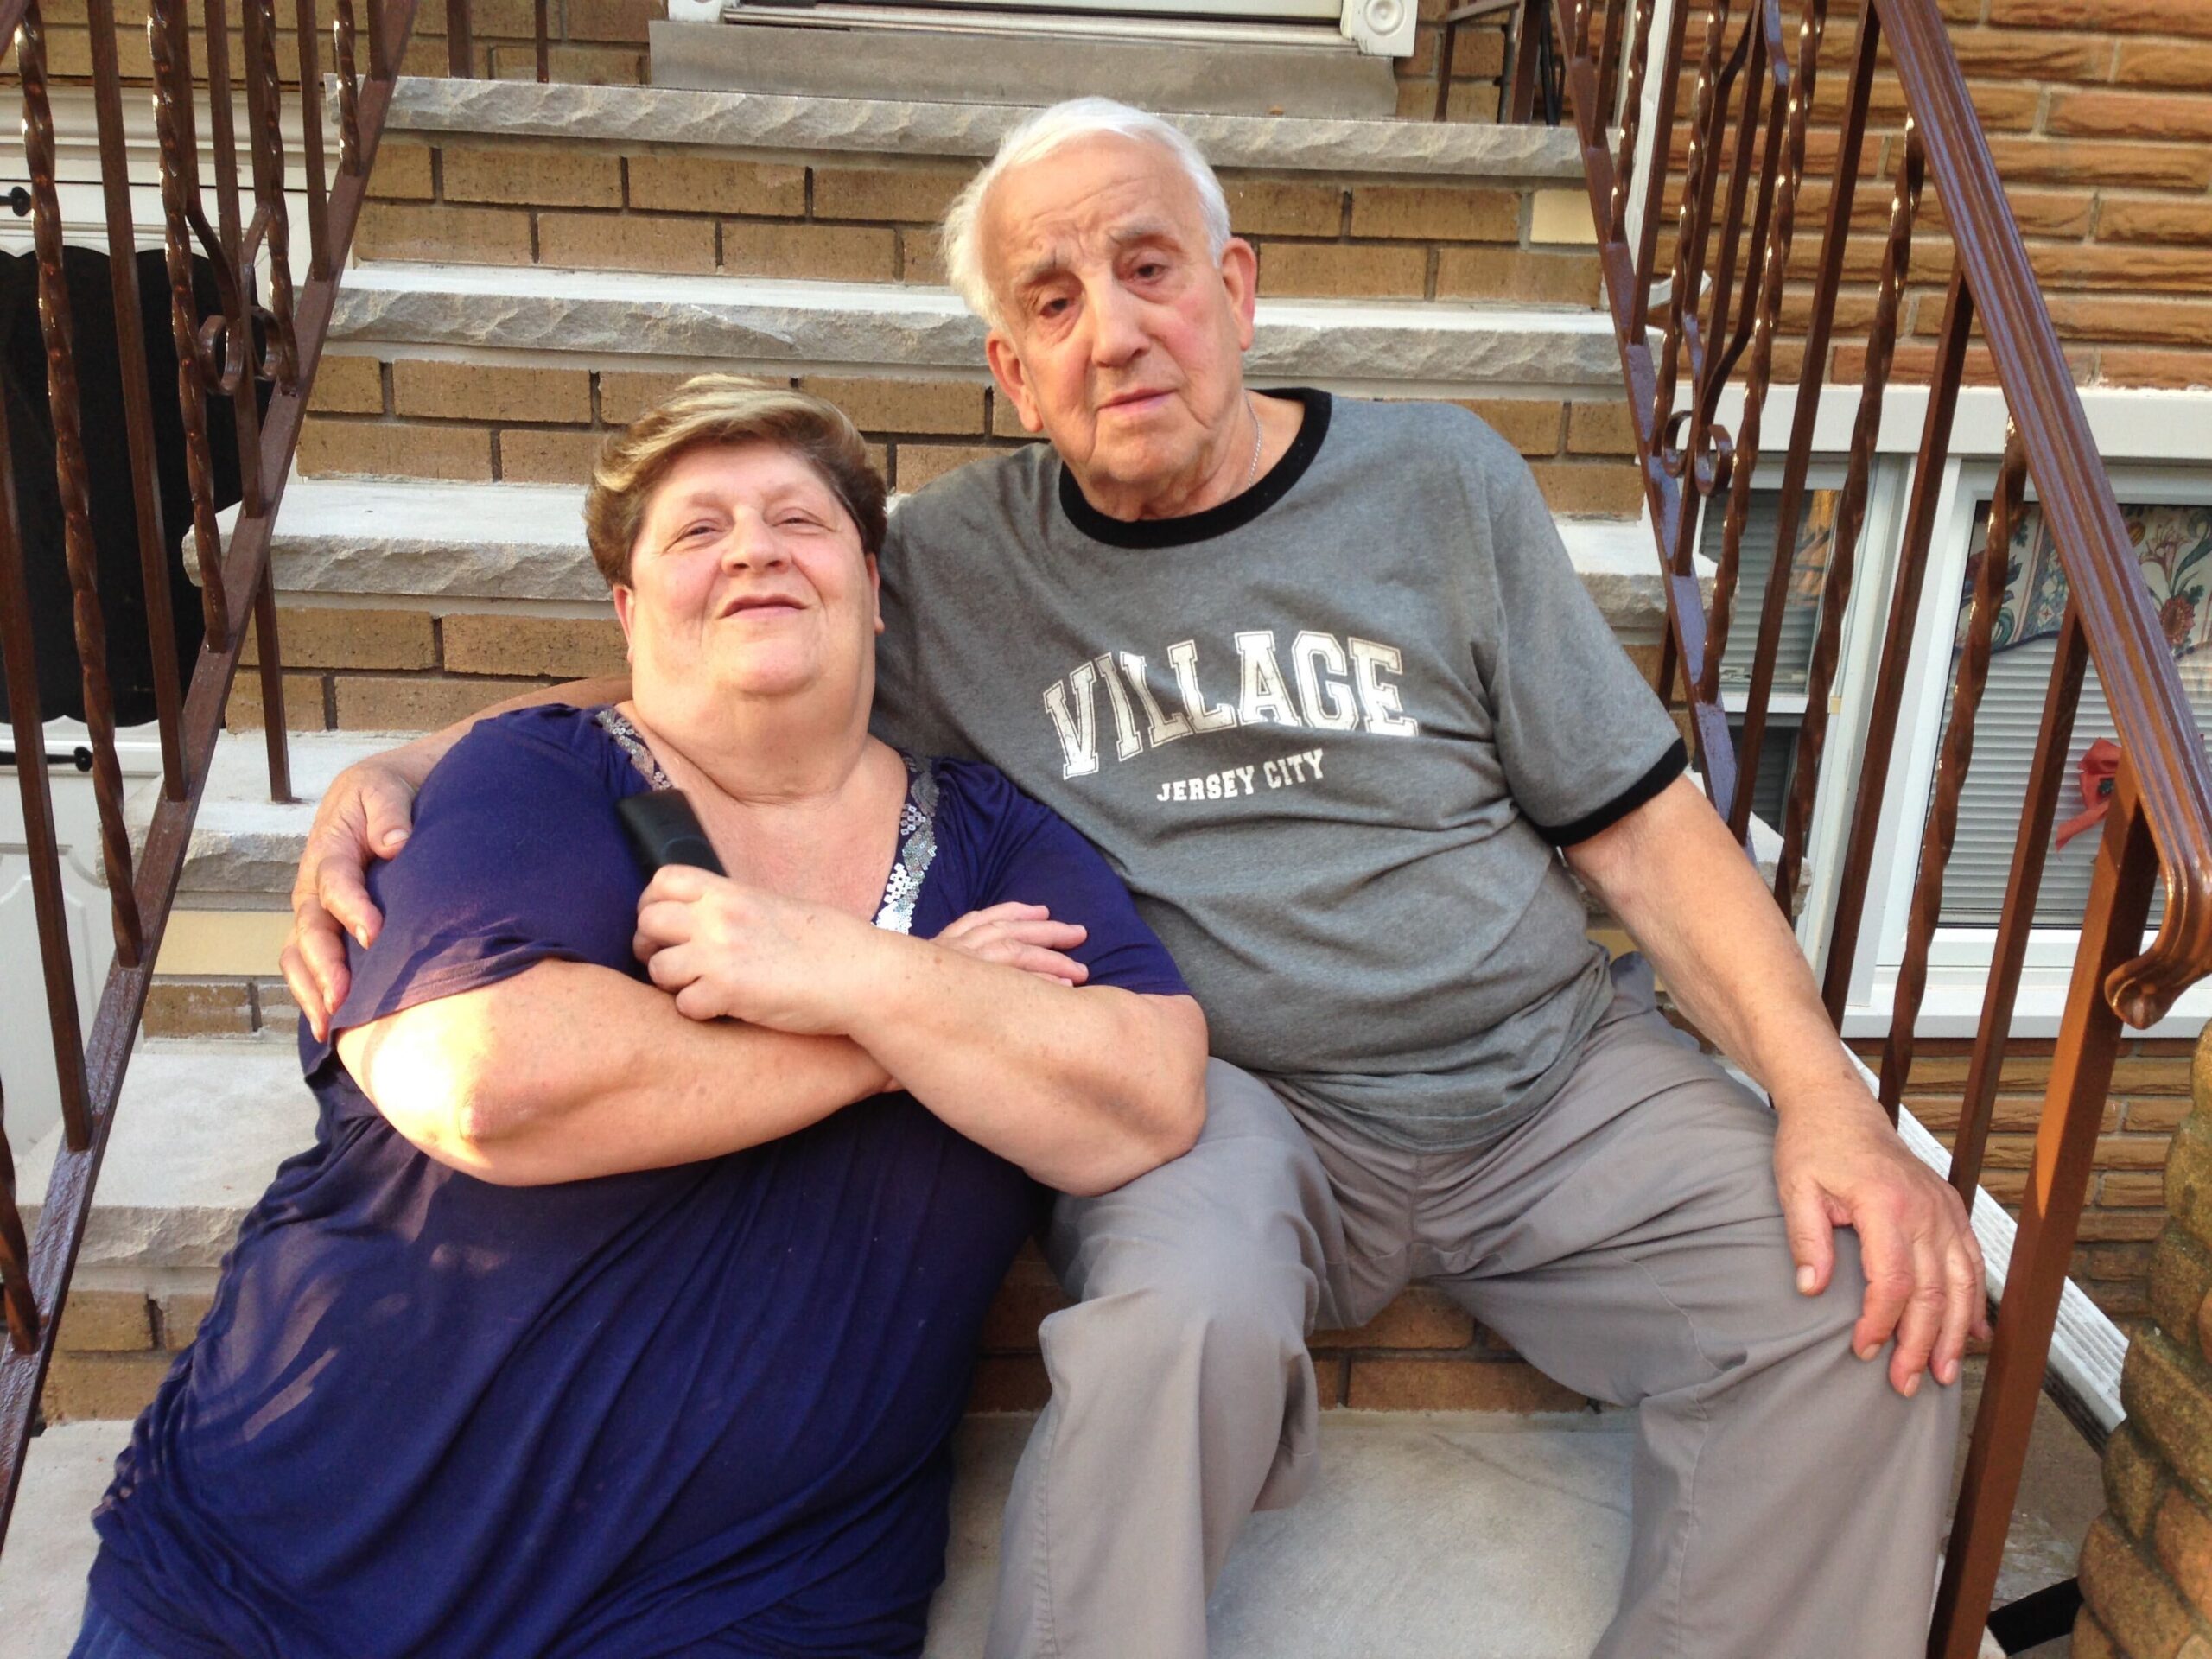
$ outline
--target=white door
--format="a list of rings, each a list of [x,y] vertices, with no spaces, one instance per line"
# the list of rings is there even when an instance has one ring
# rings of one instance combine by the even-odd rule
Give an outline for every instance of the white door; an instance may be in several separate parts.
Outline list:
[[[10,764],[0,766],[0,1087],[4,1089],[5,1130],[19,1160],[60,1122],[60,1103],[20,790],[8,728],[0,723],[0,745],[9,746]],[[114,951],[109,899],[101,868],[96,799],[89,771],[79,769],[79,758],[90,755],[82,724],[57,719],[45,728],[72,973],[81,1027],[89,1028]],[[118,747],[126,792],[160,772],[158,741],[151,725],[119,734]]]

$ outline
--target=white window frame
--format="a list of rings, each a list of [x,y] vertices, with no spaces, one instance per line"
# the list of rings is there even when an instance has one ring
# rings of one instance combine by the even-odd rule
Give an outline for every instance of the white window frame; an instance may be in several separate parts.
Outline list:
[[[1859,951],[1847,995],[1843,1031],[1847,1036],[1880,1036],[1888,1032],[1904,949],[1923,828],[1933,788],[1941,728],[1952,694],[1949,682],[1958,606],[1968,558],[1979,544],[1974,518],[1993,493],[1998,467],[1994,460],[1970,457],[1951,459],[1944,471],[1911,658],[1907,664],[1891,791],[1876,837],[1865,906],[1872,944]],[[1977,1031],[1997,930],[1993,927],[1939,926],[1929,947],[1926,991],[1915,1027],[1921,1038],[1971,1038]],[[2031,934],[2011,1027],[2013,1037],[2031,1039],[2056,1035],[2080,940],[2079,929],[2037,928]],[[2212,467],[2113,464],[2109,470],[2115,495],[2122,500],[2212,504]],[[2192,988],[2157,1026],[2133,1036],[2194,1038],[2212,1014],[2212,983]]]

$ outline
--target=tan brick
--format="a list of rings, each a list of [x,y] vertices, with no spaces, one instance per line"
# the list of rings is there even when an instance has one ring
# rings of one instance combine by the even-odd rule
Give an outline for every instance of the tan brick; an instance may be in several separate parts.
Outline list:
[[[2145,1445],[2134,1428],[2123,1423],[2109,1439],[2103,1466],[2103,1482],[2109,1506],[2129,1534],[2138,1538],[2148,1535],[2168,1478],[2159,1459]]]
[[[803,388],[840,406],[859,428],[868,431],[949,435],[980,434],[985,428],[985,386],[982,383],[942,380],[903,380],[809,376],[802,381]]]
[[[365,203],[354,237],[353,250],[363,259],[449,262],[507,265],[529,264],[532,257],[529,214],[519,211],[455,207],[440,204],[372,202]]]
[[[801,217],[805,213],[805,171],[803,166],[752,162],[718,157],[633,156],[626,158],[630,205],[635,208],[686,213],[718,213],[755,216]]]
[[[278,611],[278,639],[283,664],[288,668],[411,669],[435,665],[435,646],[429,618],[418,613],[317,607],[285,607]],[[251,667],[259,661],[257,637],[250,631],[241,653],[241,667]]]
[[[1643,499],[1641,481],[1635,467],[1617,462],[1535,462],[1532,467],[1544,498],[1554,513],[1569,516],[1635,517],[1642,509]]]
[[[2212,352],[2107,351],[2097,354],[2097,378],[2112,386],[2152,386],[2169,389],[2212,385]]]
[[[979,1357],[965,1409],[968,1414],[1039,1411],[1051,1397],[1050,1382],[1040,1357],[1029,1355],[984,1355]]]
[[[285,673],[282,677],[286,730],[313,731],[325,729],[323,678],[318,674]],[[264,730],[267,725],[259,674],[242,672],[235,677],[226,708],[225,726],[233,731]]]
[[[2166,1224],[2163,1216],[2155,1211],[2094,1211],[2083,1212],[2077,1228],[2077,1237],[2086,1242],[2155,1239]],[[2024,1192],[2024,1172],[2014,1172],[2006,1185],[2011,1190],[2010,1197],[1999,1192],[1996,1182],[1986,1176],[1981,1185],[2005,1203],[2018,1203]]]
[[[1989,0],[1988,20],[1992,24],[2020,29],[2094,29],[2120,34],[2182,35],[2201,37],[2212,35],[2212,8],[2197,0]]]
[[[588,480],[605,434],[563,429],[506,429],[499,433],[499,474],[502,482],[584,485]]]
[[[2149,242],[2188,244],[2200,247],[2212,244],[2212,203],[2177,200],[2169,197],[2132,199],[2107,194],[2096,217],[2096,236],[2101,242]]]
[[[937,232],[933,228],[900,227],[896,233],[899,263],[899,281],[903,283],[943,287],[950,285]]]
[[[940,220],[953,198],[977,169],[974,164],[930,163],[903,167],[815,167],[813,170],[813,214],[818,219],[853,219],[881,222],[930,223]]]
[[[1351,235],[1426,241],[1514,242],[1519,236],[1522,198],[1517,192],[1488,188],[1446,185],[1360,184],[1352,190]]]
[[[2058,238],[2078,238],[2088,235],[2095,196],[2085,190],[2041,190],[2027,188],[2007,189],[2007,203],[2024,235]],[[1942,228],[1947,223],[1932,196],[1927,200],[1936,208],[1926,220],[1932,227]]]
[[[1271,235],[1335,237],[1341,229],[1344,193],[1340,186],[1262,178],[1245,177],[1223,181],[1232,226],[1237,234],[1247,236]]]
[[[394,410],[401,416],[490,422],[517,421],[588,423],[591,418],[588,371],[528,367],[510,367],[404,358],[392,366]]]
[[[1576,403],[1568,409],[1567,448],[1571,454],[1580,454],[1632,456],[1637,453],[1634,424],[1625,403]]]
[[[2101,1176],[2096,1200],[2100,1205],[2115,1207],[2159,1206],[2164,1203],[2163,1176],[2146,1173],[2108,1173]]]
[[[297,450],[299,470],[310,476],[385,476],[490,481],[493,477],[488,429],[391,422],[310,420],[304,425]]]
[[[1002,391],[994,389],[991,397],[991,431],[993,435],[1019,439],[1034,438],[1039,435],[1028,432],[1023,426],[1014,400]]]
[[[68,1353],[104,1353],[150,1351],[154,1346],[151,1306],[143,1292],[77,1289],[68,1294],[59,1326],[57,1351]]]
[[[1999,175],[2008,182],[2144,186],[2202,190],[2212,181],[2212,150],[2202,145],[2101,143],[1994,135],[1988,141]]]
[[[1489,301],[1588,306],[1597,304],[1600,295],[1599,264],[1596,255],[1483,248],[1445,249],[1440,256],[1436,290],[1438,298],[1466,297]]]
[[[460,680],[429,677],[394,678],[363,676],[342,677],[336,682],[337,724],[343,730],[420,732],[440,728],[532,688],[537,681],[480,679]]]
[[[1390,1358],[1355,1360],[1351,1369],[1347,1403],[1354,1409],[1469,1410],[1522,1413],[1586,1409],[1586,1398],[1556,1383],[1524,1363],[1489,1360]]]
[[[722,222],[722,267],[731,274],[822,281],[878,282],[893,279],[896,245],[893,232],[885,227]]]
[[[1984,1169],[1979,1185],[1995,1200],[2008,1206],[2017,1206],[2024,1200],[2026,1185],[2026,1171]],[[2118,1225],[2140,1219],[2133,1216],[2106,1215],[2094,1217],[2084,1215],[2080,1237],[2139,1237],[2150,1236]],[[2088,1224],[2094,1218],[2099,1222],[2099,1230],[2091,1231]]]
[[[2159,1095],[2187,1098],[2191,1091],[2191,1064],[2190,1055],[2122,1055],[2113,1064],[2111,1089],[2115,1095]]]
[[[1360,1327],[1316,1332],[1311,1345],[1318,1350],[1371,1349],[1440,1350],[1465,1348],[1475,1339],[1473,1318],[1440,1290],[1428,1286],[1415,1286],[1403,1292],[1372,1319]]]
[[[2053,134],[2099,137],[2119,137],[2202,141],[2212,138],[2212,101],[2184,94],[2164,96],[2135,89],[2123,92],[2066,91],[2054,96],[2045,129]]]
[[[2141,293],[2202,293],[2208,285],[2205,257],[2201,249],[2102,244],[2030,246],[2030,263],[2044,289],[2082,289]]]
[[[384,413],[382,365],[374,358],[325,355],[317,365],[309,404],[310,411],[365,414]]]
[[[622,204],[620,163],[616,156],[554,146],[469,148],[448,144],[442,153],[442,192],[447,201],[613,208]]]
[[[528,39],[534,37],[534,9],[530,0],[470,0],[469,20],[475,38]],[[433,5],[418,8],[413,32],[416,37],[428,36],[438,40],[442,47],[446,32],[444,7]],[[557,21],[552,26],[557,31]]]
[[[251,995],[243,982],[156,980],[149,988],[142,1022],[148,1036],[178,1037],[249,1034],[254,1028]]]
[[[2212,45],[2188,44],[2172,41],[2126,41],[2120,43],[2112,79],[2117,83],[2177,89],[2212,90]]]
[[[2170,1135],[2181,1127],[2181,1120],[2190,1116],[2190,1102],[2186,1099],[2130,1099],[2124,1110],[2124,1121],[2130,1129],[2146,1135]]]
[[[44,1413],[51,1422],[93,1420],[126,1421],[137,1417],[149,1404],[175,1359],[169,1353],[151,1350],[143,1354],[56,1354],[47,1374],[42,1400]]]
[[[691,377],[689,371],[656,372],[603,371],[599,376],[601,420],[609,425],[626,425]]]
[[[2049,82],[2100,79],[2112,55],[2112,43],[2090,34],[2065,34],[2043,28],[2029,33],[1986,29],[1951,30],[1950,43],[1970,80],[2012,79]]]
[[[1002,449],[982,445],[958,445],[900,442],[894,447],[895,487],[901,492],[913,492],[961,466],[1005,453]]]
[[[1262,294],[1279,296],[1420,297],[1426,290],[1427,253],[1423,249],[1353,244],[1304,244],[1269,241],[1260,249],[1260,283]]]
[[[179,1292],[161,1297],[157,1303],[162,1345],[170,1351],[180,1351],[195,1339],[200,1325],[212,1304],[212,1296],[206,1293]]]
[[[563,679],[589,678],[624,674],[626,670],[622,635],[613,619],[560,619],[503,613],[449,614],[441,622],[446,664],[451,672]]]
[[[1559,454],[1564,409],[1559,402],[1545,399],[1489,398],[1453,400],[1476,415],[1525,456],[1548,459]]]
[[[1529,239],[1532,245],[1592,245],[1597,241],[1597,230],[1586,194],[1580,189],[1536,190],[1532,195]]]
[[[2107,1135],[2101,1137],[2096,1145],[2095,1163],[2101,1169],[2162,1170],[2166,1166],[2171,1137],[2158,1135]]]
[[[645,80],[645,53],[630,47],[554,43],[550,53],[550,80],[556,85],[618,86],[643,84]],[[491,55],[492,73],[497,79],[530,80],[537,78],[534,47],[527,45],[494,47]]]
[[[299,1009],[288,988],[281,980],[265,979],[254,982],[255,999],[258,1007],[259,1025],[262,1030],[289,1033],[295,1029],[299,1017]]]
[[[715,269],[715,223],[712,219],[638,215],[609,216],[543,213],[537,215],[538,262],[544,266],[579,270],[595,269],[690,273],[709,272]]]
[[[664,0],[564,0],[563,15],[568,40],[624,43],[642,47],[646,43],[649,21],[667,16]]]

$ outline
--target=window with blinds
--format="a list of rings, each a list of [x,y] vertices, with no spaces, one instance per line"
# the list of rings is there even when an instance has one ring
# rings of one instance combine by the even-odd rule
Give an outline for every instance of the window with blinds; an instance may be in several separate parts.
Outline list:
[[[1790,590],[1783,612],[1768,722],[1751,789],[1753,815],[1770,825],[1780,826],[1792,772],[1803,693],[1808,682],[1820,614],[1820,599],[1831,552],[1839,491],[1808,490],[1790,570]],[[1738,582],[1727,645],[1722,655],[1722,690],[1742,692],[1750,685],[1765,594],[1775,571],[1779,514],[1779,491],[1755,489],[1750,498],[1738,555]],[[1700,552],[1718,565],[1725,542],[1725,498],[1715,498],[1707,510],[1700,529]],[[1730,722],[1731,736],[1740,744],[1744,722],[1736,716]]]
[[[1945,873],[1942,925],[1992,928],[1999,923],[2057,643],[2055,634],[2047,632],[1996,651],[1976,719],[1972,760],[1961,797],[1957,839]],[[2093,823],[2063,847],[2050,848],[2035,912],[2037,926],[2078,928],[2084,914],[2101,832]],[[2117,736],[2094,664],[2087,671],[2076,710],[2056,818],[2058,828],[2086,810],[2080,764],[2095,740]],[[2141,546],[2173,535],[2201,543],[2201,556],[2212,564],[2212,513],[2204,509],[2133,505],[2122,510]],[[2176,660],[2200,734],[2212,739],[2212,651],[2191,652],[2184,640]],[[2041,535],[2040,514],[2032,505],[2026,508],[2016,550]],[[2045,590],[2035,608],[2049,615],[2054,601],[2063,610],[2063,588]],[[1945,681],[1942,725],[1948,728],[1957,657],[1955,648],[1953,675]],[[2171,632],[2183,619],[2167,592],[2159,593]],[[1998,633],[2032,632],[2027,622],[2003,618]],[[1986,505],[1978,512],[1973,546],[1979,547],[1986,532]],[[2167,574],[2145,571],[2155,589],[2164,587]],[[1961,622],[1971,590],[1970,582],[1961,597]],[[2152,916],[2158,915],[2161,896],[2154,893]]]

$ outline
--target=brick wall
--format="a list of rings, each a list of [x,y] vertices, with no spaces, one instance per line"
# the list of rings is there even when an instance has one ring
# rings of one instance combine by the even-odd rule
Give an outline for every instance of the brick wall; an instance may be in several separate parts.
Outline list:
[[[42,1410],[50,1420],[134,1418],[149,1401],[179,1352],[191,1342],[210,1301],[207,1289],[155,1292],[79,1288],[71,1290],[41,1399]]]
[[[2165,1224],[2164,1173],[2174,1134],[2190,1110],[2192,1044],[2185,1039],[2142,1039],[2125,1043],[2117,1059],[2070,1275],[2116,1321],[2133,1332],[2149,1306],[2145,1279],[2156,1240]],[[2000,1074],[1980,1185],[2017,1217],[2026,1184],[2055,1045],[2047,1041],[2011,1043]],[[1955,1137],[1972,1045],[1964,1039],[1919,1043],[1904,1103],[1948,1147]],[[1855,1044],[1868,1065],[1879,1065],[1879,1043]]]
[[[1941,0],[1956,52],[2066,356],[2079,383],[2165,388],[2212,385],[2212,270],[2203,251],[2212,240],[2212,10],[2201,3],[2155,6],[2133,0]],[[1862,375],[1901,139],[1904,94],[1885,54],[1862,154],[1829,374],[1854,385]],[[1815,116],[1776,362],[1778,376],[1795,379],[1833,176],[1859,7],[1832,5],[1815,86]],[[1932,179],[1917,226],[1896,366],[1898,378],[1924,379],[1930,372],[1953,248]],[[1704,13],[1692,20],[1672,165],[1680,181]],[[1661,240],[1662,270],[1671,262],[1678,192],[1672,188]],[[1977,344],[1969,359],[1969,378],[1993,379],[1986,351]]]
[[[855,156],[817,165],[590,150],[571,143],[486,147],[411,145],[395,137],[381,149],[354,245],[360,258],[632,270],[861,282],[942,283],[934,226],[976,166],[969,162]],[[1538,242],[1532,192],[1509,184],[1350,182],[1232,170],[1222,175],[1236,228],[1259,249],[1262,292],[1278,297],[1481,298],[1499,302],[1591,306],[1599,295],[1597,258],[1588,249]]]
[[[2108,1510],[2092,1527],[2083,1547],[2080,1578],[2087,1605],[2073,1636],[2075,1659],[2192,1659],[2212,1651],[2212,1094],[2204,1052],[2196,1062],[2195,1109],[2177,1135],[2165,1180],[2173,1220],[2159,1236],[2149,1263],[2147,1315],[2131,1345],[2121,1386],[2126,1420],[2107,1444],[2103,1467]]]

